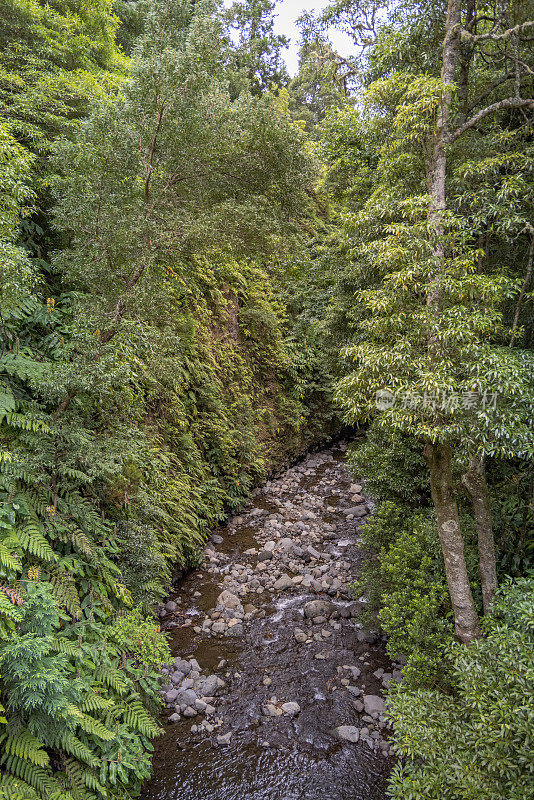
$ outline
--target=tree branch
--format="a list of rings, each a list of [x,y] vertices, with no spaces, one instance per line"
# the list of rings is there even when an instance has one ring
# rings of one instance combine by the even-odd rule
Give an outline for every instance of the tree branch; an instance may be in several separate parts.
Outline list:
[[[462,125],[449,135],[447,143],[451,144],[467,131],[477,125],[482,119],[491,114],[505,109],[518,108],[530,108],[534,109],[534,99],[528,99],[516,97],[510,97],[494,103],[483,109],[469,119]]]
[[[478,42],[490,40],[497,41],[509,39],[515,36],[520,36],[520,34],[527,31],[531,28],[534,28],[534,21],[529,21],[515,26],[499,34],[495,32],[496,28],[487,33],[481,34],[473,34],[461,26],[458,31],[462,40],[468,40],[472,42]]]

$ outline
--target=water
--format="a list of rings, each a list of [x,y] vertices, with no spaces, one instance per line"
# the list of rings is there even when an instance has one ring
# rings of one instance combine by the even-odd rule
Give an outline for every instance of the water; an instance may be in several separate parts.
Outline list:
[[[255,564],[257,559],[244,553],[269,537],[263,529],[269,515],[277,512],[292,520],[303,499],[315,509],[318,518],[312,525],[328,522],[336,526],[335,534],[328,535],[317,549],[330,552],[335,559],[350,562],[350,575],[356,576],[362,556],[358,546],[360,521],[348,522],[342,512],[351,478],[343,465],[343,452],[330,449],[312,457],[311,475],[304,473],[309,462],[289,471],[255,498],[238,525],[232,522],[219,532],[225,540],[215,548],[229,559],[213,575],[205,568],[186,577],[178,594],[183,612],[174,621],[187,626],[175,628],[170,639],[174,656],[196,657],[206,674],[215,670],[226,682],[216,712],[225,724],[212,734],[191,732],[191,726],[202,718],[166,726],[166,733],[156,741],[153,776],[142,796],[144,800],[385,800],[387,777],[393,761],[380,751],[374,752],[364,743],[341,743],[331,734],[334,727],[348,724],[364,726],[354,709],[354,698],[340,681],[351,674],[342,670],[343,665],[356,665],[363,671],[357,685],[367,694],[382,694],[381,682],[372,674],[379,667],[392,668],[380,644],[358,642],[356,625],[340,617],[341,630],[333,630],[331,637],[312,639],[325,625],[306,629],[313,641],[307,645],[295,642],[294,627],[304,628],[303,605],[319,596],[311,588],[299,587],[296,593],[261,593],[246,597],[266,615],[246,623],[243,637],[211,637],[193,630],[215,605],[225,573],[236,564]],[[262,706],[274,696],[280,702],[297,701],[302,711],[294,718],[284,715],[268,719],[262,713]],[[347,597],[330,598],[341,613],[351,605]],[[216,734],[233,731],[229,745],[217,745]],[[255,508],[269,513],[250,515]],[[283,503],[288,499],[293,505],[287,511]],[[288,482],[288,489],[280,491],[283,482]],[[223,658],[227,664],[217,669]],[[307,540],[304,532],[300,544]]]

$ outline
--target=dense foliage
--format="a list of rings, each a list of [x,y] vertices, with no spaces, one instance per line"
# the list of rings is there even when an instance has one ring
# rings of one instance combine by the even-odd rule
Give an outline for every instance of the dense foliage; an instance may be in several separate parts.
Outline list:
[[[255,482],[327,431],[332,415],[313,346],[304,356],[273,279],[298,245],[314,168],[301,131],[275,93],[250,92],[225,31],[225,19],[213,3],[157,2],[137,5],[13,2],[1,24],[2,114],[2,270],[0,606],[0,688],[3,708],[0,795],[25,799],[135,797],[149,774],[151,740],[157,733],[158,671],[169,658],[166,642],[150,616],[171,581],[174,565],[194,563],[210,527],[244,502]]]
[[[239,0],[224,7],[215,0],[5,0],[0,25],[0,796],[20,800],[100,800],[138,796],[150,770],[151,740],[158,734],[158,671],[170,655],[152,615],[178,568],[195,564],[210,528],[244,503],[256,482],[337,427],[333,396],[346,423],[368,426],[367,439],[350,452],[349,461],[376,507],[362,534],[367,559],[354,591],[368,595],[366,622],[386,632],[388,653],[405,661],[404,680],[389,700],[401,761],[391,777],[392,798],[520,798],[529,781],[528,726],[532,724],[531,659],[533,533],[534,327],[532,192],[532,3],[331,0],[322,15],[303,14],[299,74],[290,79],[281,56],[286,40],[274,32],[275,1]],[[328,39],[332,25],[352,37],[354,54],[342,58]]]

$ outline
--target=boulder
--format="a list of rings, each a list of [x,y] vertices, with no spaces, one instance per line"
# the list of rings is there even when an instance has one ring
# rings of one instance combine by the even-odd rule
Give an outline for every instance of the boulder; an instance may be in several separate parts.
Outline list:
[[[203,686],[203,690],[204,696],[211,697],[215,695],[219,687],[217,675],[212,675],[207,677],[205,681]]]
[[[305,642],[307,638],[307,634],[301,629],[299,628],[295,628],[294,631],[294,637],[297,642],[301,643]]]
[[[363,699],[366,714],[372,715],[374,713],[382,714],[385,710],[385,703],[384,699],[378,696],[374,695],[366,695]]]
[[[180,670],[185,676],[190,673],[192,668],[189,662],[179,657],[177,657],[174,662],[176,670]]]
[[[217,599],[217,606],[221,606],[235,611],[238,610],[242,610],[242,606],[241,602],[237,596],[228,590],[224,590],[220,594]]]
[[[176,689],[171,689],[165,693],[165,703],[169,705],[173,704],[178,696],[180,690]]]
[[[304,616],[308,619],[313,619],[317,617],[329,617],[334,609],[333,603],[325,600],[313,600],[305,604],[304,609]]]
[[[198,699],[196,693],[191,689],[185,689],[177,693],[177,701],[182,705],[190,706],[194,706],[196,700]]]
[[[294,716],[299,713],[301,709],[299,704],[295,702],[287,702],[282,704],[281,708],[284,713],[289,715]]]
[[[335,728],[333,732],[336,737],[341,740],[356,743],[359,741],[359,737],[360,733],[358,728],[354,726],[345,725]]]
[[[285,590],[294,586],[291,578],[287,574],[283,574],[274,584],[273,588],[277,591],[281,591]]]

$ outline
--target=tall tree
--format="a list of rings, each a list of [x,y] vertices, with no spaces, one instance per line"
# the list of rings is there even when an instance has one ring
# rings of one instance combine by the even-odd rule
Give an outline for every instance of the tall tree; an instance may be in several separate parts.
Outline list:
[[[282,52],[289,42],[287,37],[274,33],[276,0],[236,0],[225,13],[225,18],[236,40],[233,47],[233,55],[231,61],[232,68],[245,78],[253,94],[260,94],[275,85],[282,86],[286,84],[289,78],[283,57]]]
[[[502,325],[503,313],[514,286],[489,254],[487,267],[479,231],[473,230],[465,207],[459,208],[452,186],[477,147],[486,154],[500,140],[500,165],[516,174],[507,153],[510,140],[524,140],[534,102],[528,93],[531,71],[528,42],[533,25],[524,6],[504,6],[495,12],[458,0],[452,0],[439,23],[443,45],[440,60],[434,51],[427,63],[441,64],[439,74],[424,74],[409,66],[398,71],[385,68],[383,77],[368,87],[361,126],[362,136],[374,138],[380,155],[374,190],[360,212],[350,219],[351,226],[368,240],[361,253],[381,275],[377,285],[358,294],[367,315],[361,322],[359,343],[346,349],[356,368],[340,383],[339,396],[352,418],[373,413],[375,392],[385,389],[390,393],[380,423],[415,435],[424,445],[458,637],[467,644],[480,634],[479,622],[466,567],[454,472],[457,461],[465,463],[464,484],[473,502],[479,542],[480,577],[486,610],[497,585],[489,500],[483,467],[486,454],[529,456],[533,446],[529,422],[533,397],[528,354],[510,351]],[[404,19],[380,29],[379,6],[347,2],[334,4],[349,19],[359,43],[365,45],[362,32],[377,38],[373,54],[365,62],[379,69],[382,52],[389,61],[391,48],[401,45]],[[474,209],[478,201],[474,194],[469,205]],[[426,39],[436,42],[435,30]]]

